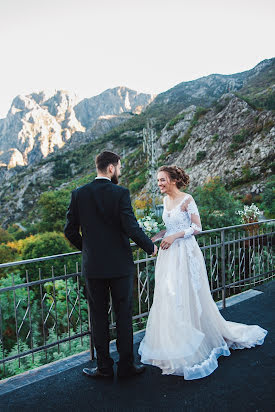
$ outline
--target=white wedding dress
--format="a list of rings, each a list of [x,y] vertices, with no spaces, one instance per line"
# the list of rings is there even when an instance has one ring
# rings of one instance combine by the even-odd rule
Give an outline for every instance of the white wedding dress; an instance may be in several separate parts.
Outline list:
[[[185,237],[175,240],[167,250],[160,249],[157,258],[155,274],[155,286],[153,303],[150,311],[145,334],[139,348],[142,363],[153,365],[162,369],[162,374],[169,374],[183,376],[186,380],[198,379],[209,375],[217,368],[218,364],[217,360],[220,355],[230,356],[229,348],[236,349],[248,348],[263,344],[267,331],[256,325],[248,325],[227,321],[221,315],[211,295],[206,268],[203,256],[194,235],[201,231],[201,226],[199,214],[196,204],[191,195],[186,194],[180,203],[170,211],[167,210],[164,197],[164,206],[163,219],[166,226],[165,237],[184,230]]]

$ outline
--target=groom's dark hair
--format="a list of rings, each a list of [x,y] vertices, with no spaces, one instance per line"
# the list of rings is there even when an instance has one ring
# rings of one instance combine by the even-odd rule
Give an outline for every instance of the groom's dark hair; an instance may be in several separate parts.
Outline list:
[[[96,166],[99,171],[104,172],[105,172],[108,166],[108,165],[113,164],[111,165],[117,166],[118,163],[120,159],[120,156],[110,151],[104,151],[97,155],[96,158]]]

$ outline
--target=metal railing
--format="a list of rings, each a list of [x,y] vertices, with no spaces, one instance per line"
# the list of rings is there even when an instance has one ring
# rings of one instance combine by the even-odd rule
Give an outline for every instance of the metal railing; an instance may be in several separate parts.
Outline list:
[[[30,363],[36,364],[35,354],[42,353],[40,362],[47,363],[61,356],[65,346],[69,357],[71,350],[76,350],[76,342],[80,343],[80,351],[90,348],[91,358],[94,358],[93,339],[91,332],[89,307],[86,302],[85,283],[80,270],[81,252],[68,253],[15,262],[0,264],[0,364],[3,368],[2,376],[5,376],[5,367],[16,360],[19,368],[26,358],[31,357]],[[226,304],[226,298],[274,277],[273,254],[274,219],[255,223],[225,227],[201,232],[196,237],[205,259],[211,292],[215,300],[222,300],[224,308]],[[132,243],[136,268],[133,321],[134,329],[144,328],[153,298],[155,257],[149,257]],[[115,328],[115,323],[110,296],[110,328],[112,333]]]

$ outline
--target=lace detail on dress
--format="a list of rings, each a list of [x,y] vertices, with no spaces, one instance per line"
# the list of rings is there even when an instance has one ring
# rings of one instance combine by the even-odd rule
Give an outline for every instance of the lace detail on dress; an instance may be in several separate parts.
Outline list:
[[[194,247],[196,247],[196,241],[193,235],[201,232],[202,228],[198,209],[196,203],[191,195],[187,194],[177,206],[168,211],[166,207],[166,197],[163,201],[164,205],[163,216],[163,220],[167,230],[164,237],[171,235],[175,233],[184,231],[185,233],[184,237],[176,240],[179,241],[184,241],[186,246],[189,259],[189,265],[191,274],[192,282],[196,297],[196,304],[198,313],[201,314],[201,305],[197,293],[201,286],[200,277],[201,268],[199,262],[194,255]]]

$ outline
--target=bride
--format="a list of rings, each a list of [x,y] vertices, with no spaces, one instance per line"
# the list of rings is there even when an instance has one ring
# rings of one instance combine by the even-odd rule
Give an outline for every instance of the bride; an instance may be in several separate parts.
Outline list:
[[[221,315],[211,295],[205,263],[202,253],[194,236],[202,230],[199,213],[195,202],[191,195],[178,190],[188,185],[190,179],[183,169],[176,166],[162,166],[158,172],[158,183],[161,193],[165,194],[163,217],[166,230],[155,235],[152,240],[155,241],[163,236],[156,264],[154,300],[150,311],[145,334],[139,348],[142,363],[156,366],[162,369],[162,374],[169,374],[183,376],[188,380],[202,378],[211,374],[218,366],[217,358],[221,355],[230,356],[230,349],[241,349],[263,344],[267,331],[256,325],[248,325],[227,321]]]

